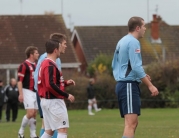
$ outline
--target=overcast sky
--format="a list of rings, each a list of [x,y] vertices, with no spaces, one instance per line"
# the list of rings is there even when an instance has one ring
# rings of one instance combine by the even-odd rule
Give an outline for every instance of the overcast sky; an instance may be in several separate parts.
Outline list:
[[[17,15],[21,14],[24,15],[43,14],[47,11],[52,11],[56,14],[61,14],[62,12],[67,27],[69,27],[70,23],[76,26],[98,25],[126,25],[130,17],[135,16],[139,16],[143,17],[146,22],[153,20],[151,15],[156,13],[161,16],[164,21],[171,25],[179,25],[179,0],[0,0],[0,15]]]

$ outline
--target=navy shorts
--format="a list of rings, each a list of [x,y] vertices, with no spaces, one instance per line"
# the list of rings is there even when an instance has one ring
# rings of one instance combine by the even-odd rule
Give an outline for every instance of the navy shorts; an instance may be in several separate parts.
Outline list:
[[[39,113],[41,118],[43,118],[43,114],[42,109],[40,104],[40,100],[41,101],[39,96],[38,93],[39,92],[36,92],[37,102]]]
[[[119,81],[116,85],[116,93],[118,100],[119,107],[120,113],[122,118],[124,118],[124,115],[129,114],[135,114],[140,115],[140,109],[141,105],[140,96],[140,92],[139,83],[135,81]]]

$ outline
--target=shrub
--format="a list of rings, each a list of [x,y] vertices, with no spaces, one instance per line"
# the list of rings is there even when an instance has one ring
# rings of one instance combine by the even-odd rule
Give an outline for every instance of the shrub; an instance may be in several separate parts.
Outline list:
[[[115,93],[115,87],[116,83],[114,79],[111,75],[104,73],[106,74],[100,75],[98,75],[96,81],[95,86],[96,92],[96,96],[98,101],[98,105],[103,108],[116,108],[118,107],[116,94]]]
[[[68,75],[66,75],[66,78],[71,78],[72,79],[75,81],[76,85],[74,86],[69,86],[65,88],[67,90],[65,91],[75,96],[75,102],[73,103],[68,102],[70,101],[66,101],[67,105],[68,108],[71,109],[86,109],[88,104],[87,101],[87,93],[86,88],[88,85],[88,78],[82,75],[74,73],[75,74],[69,74],[70,76],[68,77]]]
[[[112,56],[110,55],[105,54],[101,53],[100,54],[96,56],[96,57],[89,65],[87,69],[88,74],[89,72],[90,77],[93,77],[99,74],[99,75],[105,73],[112,75],[112,70],[111,66],[112,60]]]
[[[147,74],[149,74],[152,80],[152,82],[158,89],[160,93],[157,97],[151,97],[148,88],[143,84],[141,85],[141,89],[142,99],[148,99],[148,101],[144,102],[143,102],[142,106],[145,107],[176,107],[178,103],[176,100],[178,100],[174,97],[178,94],[179,86],[179,61],[175,60],[171,60],[173,61],[168,61],[164,63],[153,63],[147,66],[145,70]],[[175,105],[174,103],[175,101]]]
[[[104,75],[99,75],[95,78],[96,80],[95,84],[94,85],[94,89],[96,93],[96,98],[98,102],[98,106],[104,108],[117,108],[117,101],[115,93],[115,85],[116,83],[111,75],[104,73],[102,74]],[[88,104],[87,93],[87,87],[89,84],[89,78],[86,77],[82,75],[77,74],[73,74],[70,78],[71,78],[76,81],[76,86],[72,86],[66,87],[66,91],[71,94],[75,96],[75,103],[71,103],[68,101],[66,101],[68,109],[87,109]],[[67,78],[69,78],[68,76]]]

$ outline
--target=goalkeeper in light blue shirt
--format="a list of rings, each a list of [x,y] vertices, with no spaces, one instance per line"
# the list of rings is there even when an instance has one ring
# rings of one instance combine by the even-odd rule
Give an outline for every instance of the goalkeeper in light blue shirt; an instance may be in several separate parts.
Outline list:
[[[121,116],[122,117],[123,117],[125,121],[125,125],[123,134],[122,138],[134,138],[134,134],[138,123],[138,117],[140,114],[140,108],[141,104],[140,99],[140,94],[139,83],[142,82],[147,85],[150,91],[152,96],[156,96],[159,93],[156,87],[151,83],[150,76],[146,74],[142,66],[141,50],[140,43],[138,39],[143,37],[146,29],[145,24],[143,19],[139,17],[133,17],[129,19],[128,24],[129,33],[121,39],[120,40],[117,44],[112,63],[113,73],[114,78],[117,82],[116,87],[116,93],[118,100],[119,108]]]

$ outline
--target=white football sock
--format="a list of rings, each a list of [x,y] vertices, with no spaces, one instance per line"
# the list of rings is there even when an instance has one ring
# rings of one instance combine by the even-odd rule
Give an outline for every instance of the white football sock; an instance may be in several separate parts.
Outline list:
[[[48,134],[47,134],[45,131],[41,137],[42,138],[52,138],[52,136]]]
[[[92,106],[90,105],[88,105],[88,112],[91,113],[92,111]]]
[[[67,138],[67,134],[65,133],[58,133],[57,138]]]
[[[25,133],[24,132],[24,130],[27,125],[29,121],[29,120],[26,116],[25,114],[22,120],[21,126],[18,133],[21,134]]]
[[[30,119],[29,120],[30,133],[31,138],[32,137],[36,137],[36,119],[32,118]]]
[[[93,106],[96,112],[98,109],[96,102],[94,105],[93,103]]]

